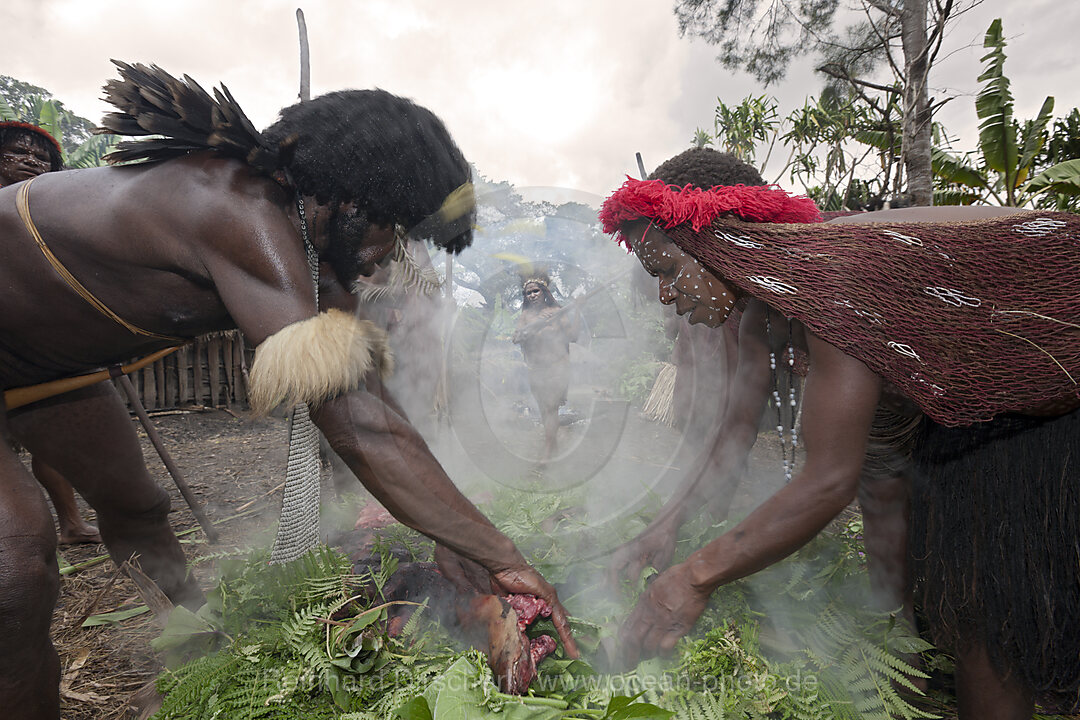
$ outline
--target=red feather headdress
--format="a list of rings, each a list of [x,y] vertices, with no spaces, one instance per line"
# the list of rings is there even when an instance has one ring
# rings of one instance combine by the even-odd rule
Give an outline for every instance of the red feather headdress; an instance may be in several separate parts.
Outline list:
[[[51,145],[55,147],[58,152],[62,152],[60,144],[49,132],[38,126],[28,123],[17,121],[1,121],[0,128],[19,128],[38,135],[48,140]]]
[[[717,186],[706,190],[689,184],[682,188],[669,185],[660,180],[639,180],[628,177],[626,182],[604,201],[599,216],[605,233],[616,233],[623,223],[645,217],[666,229],[688,222],[696,233],[725,212],[747,221],[777,223],[817,223],[822,221],[820,212],[812,200],[804,196],[793,196],[777,186]]]

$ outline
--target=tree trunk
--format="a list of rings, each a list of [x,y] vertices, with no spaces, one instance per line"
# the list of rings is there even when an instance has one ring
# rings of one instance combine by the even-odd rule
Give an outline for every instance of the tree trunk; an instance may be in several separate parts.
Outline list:
[[[928,73],[927,0],[907,0],[900,11],[906,82],[903,95],[902,150],[903,159],[908,178],[908,189],[914,205],[928,206],[933,204],[931,157],[932,129],[927,87]]]

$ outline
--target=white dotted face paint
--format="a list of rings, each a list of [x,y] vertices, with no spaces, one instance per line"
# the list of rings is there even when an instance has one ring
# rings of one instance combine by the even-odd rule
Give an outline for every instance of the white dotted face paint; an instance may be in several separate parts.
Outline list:
[[[694,258],[681,250],[664,234],[649,224],[639,239],[631,236],[630,244],[646,271],[659,279],[659,298],[662,303],[675,305],[678,314],[686,316],[689,322],[715,327],[723,323],[731,312],[737,299],[735,290],[709,271]]]

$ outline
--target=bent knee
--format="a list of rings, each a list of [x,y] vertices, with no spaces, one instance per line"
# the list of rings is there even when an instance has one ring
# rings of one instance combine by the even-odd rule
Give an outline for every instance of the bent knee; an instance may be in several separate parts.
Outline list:
[[[153,491],[140,493],[138,498],[119,496],[107,498],[105,502],[93,504],[98,516],[98,523],[102,531],[108,533],[113,527],[155,526],[167,522],[167,517],[172,508],[171,497],[167,492],[155,485]]]
[[[35,631],[47,634],[52,612],[59,590],[59,577],[56,559],[56,538],[52,528],[46,536],[36,535],[8,536],[0,537],[0,637],[9,637]]]

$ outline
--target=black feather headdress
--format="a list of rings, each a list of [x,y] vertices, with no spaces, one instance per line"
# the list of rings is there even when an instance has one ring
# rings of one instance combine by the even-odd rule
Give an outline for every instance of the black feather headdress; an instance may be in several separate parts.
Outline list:
[[[349,90],[332,92],[282,109],[276,122],[261,132],[256,129],[224,85],[211,94],[186,75],[179,80],[155,65],[129,64],[113,60],[122,77],[105,85],[105,99],[118,110],[106,116],[97,132],[142,137],[120,143],[106,158],[111,163],[164,161],[198,151],[212,150],[237,159],[270,176],[282,169],[296,191],[323,204],[352,203],[372,224],[404,226],[415,239],[426,239],[456,253],[471,243],[475,206],[470,167],[441,120],[426,108],[382,90]]]
[[[284,165],[284,147],[270,148],[225,86],[215,89],[212,96],[186,74],[181,81],[155,65],[131,64],[113,60],[122,78],[111,80],[104,86],[105,100],[119,110],[106,115],[96,133],[132,136],[150,136],[145,139],[121,142],[105,159],[111,164],[139,161],[160,161],[202,150],[212,149],[243,160],[256,169],[270,173]]]

